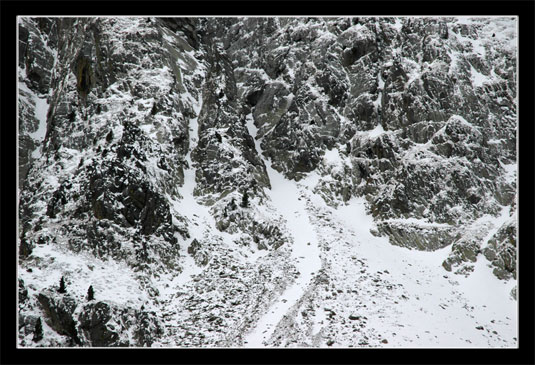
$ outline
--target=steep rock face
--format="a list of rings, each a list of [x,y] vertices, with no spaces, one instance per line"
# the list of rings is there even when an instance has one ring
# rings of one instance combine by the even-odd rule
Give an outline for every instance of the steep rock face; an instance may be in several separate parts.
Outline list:
[[[318,233],[321,266],[267,343],[278,346],[332,346],[337,341],[351,341],[346,331],[365,330],[366,319],[355,313],[363,308],[349,274],[337,267],[343,262],[349,272],[361,272],[358,284],[406,298],[406,292],[378,276],[367,277],[365,262],[354,259],[342,231],[304,190],[336,210],[362,198],[375,222],[371,234],[388,237],[391,245],[423,251],[452,251],[440,261],[445,270],[468,277],[481,259],[491,263],[495,277],[505,281],[516,279],[516,51],[514,25],[509,19],[403,18],[21,18],[19,25],[19,181],[20,192],[19,261],[19,338],[24,346],[36,345],[31,340],[38,317],[43,317],[45,338],[36,346],[241,346],[262,315],[288,289],[305,275],[292,251],[298,239],[272,198],[282,175],[297,185],[311,222],[310,231]],[[386,344],[374,330],[361,336],[357,345]],[[60,275],[68,277],[68,295],[59,295],[53,289]],[[85,298],[88,285],[97,288],[97,300],[88,303]],[[357,307],[353,313],[333,309],[341,302]]]
[[[335,103],[343,100],[344,82],[338,69],[338,63],[327,62],[321,55],[329,55],[329,39],[314,40],[314,27],[297,27],[292,34],[292,27],[281,28],[278,19],[246,19],[244,28],[239,21],[231,26],[230,31],[226,33],[230,39],[222,41],[230,43],[227,51],[235,61],[239,79],[245,88],[243,94],[244,102],[252,106],[252,115],[259,130],[258,134],[264,154],[272,159],[272,165],[276,170],[283,171],[287,176],[299,178],[316,167],[320,158],[322,145],[331,147],[339,131],[339,121],[331,105],[316,99],[318,95],[316,77],[321,83],[326,84],[331,81],[330,93],[334,96]],[[315,76],[317,64],[323,67],[331,66]],[[298,47],[293,47],[294,42]]]
[[[516,86],[511,81],[516,69],[515,48],[504,18],[492,24],[485,20],[467,23],[450,19],[385,18],[323,19],[227,19],[229,30],[218,35],[236,67],[236,74],[243,86],[243,103],[250,105],[265,156],[271,158],[273,167],[291,178],[299,179],[320,166],[325,152],[334,149],[348,155],[346,171],[351,177],[343,177],[330,200],[334,202],[364,195],[369,202],[372,214],[378,219],[415,218],[431,223],[450,224],[453,230],[468,224],[485,213],[498,214],[502,206],[512,206],[516,183],[507,179],[507,168],[515,163],[516,103]],[[432,249],[453,243],[459,235],[453,234],[441,244],[418,228],[413,233],[428,242],[421,249]],[[406,246],[413,246],[410,233],[404,238],[390,229],[381,231]],[[490,37],[496,29],[504,29],[503,37]],[[321,180],[318,189],[326,183]]]
[[[68,249],[72,255],[83,255],[88,252],[100,259],[125,261],[134,272],[161,271],[180,272],[180,243],[190,235],[180,214],[170,211],[169,195],[180,198],[177,188],[183,183],[184,156],[188,151],[187,117],[193,115],[191,101],[181,95],[190,89],[195,96],[201,80],[195,77],[197,63],[190,60],[195,58],[185,52],[193,49],[185,41],[179,42],[159,19],[73,19],[48,19],[44,21],[25,18],[19,25],[21,32],[21,61],[19,77],[21,84],[19,118],[21,139],[21,156],[33,154],[35,160],[21,159],[20,169],[21,187],[21,227],[20,257],[32,259],[31,253],[36,246],[59,245]],[[108,340],[94,339],[91,331],[85,344],[102,345],[120,344],[101,329],[99,333]],[[74,332],[60,329],[53,319],[51,327],[80,344]],[[149,280],[139,277],[139,286],[156,294]],[[54,318],[54,305],[45,305],[48,318]],[[188,68],[176,67],[177,63],[188,61],[192,65]],[[32,133],[39,121],[40,134],[36,138]],[[42,141],[37,151],[32,143],[38,137]],[[183,49],[177,48],[175,42],[184,45]],[[150,340],[139,340],[147,344]]]
[[[252,195],[263,194],[261,189],[270,187],[264,163],[258,156],[254,143],[246,127],[245,116],[237,99],[237,87],[231,63],[224,51],[220,49],[218,45],[210,41],[211,37],[210,30],[206,29],[207,33],[204,38],[206,57],[208,68],[204,82],[202,106],[198,119],[199,129],[199,142],[193,153],[193,161],[198,164],[196,194],[206,196],[212,194],[216,194],[211,201],[212,204],[234,191],[239,186],[242,193],[246,190]]]
[[[105,232],[110,223],[116,226],[123,238],[129,237],[128,230],[141,233],[133,243],[137,255],[148,257],[151,249],[145,236],[158,236],[152,248],[165,256],[164,262],[176,260],[178,245],[175,233],[184,239],[188,230],[178,223],[173,224],[165,194],[177,195],[176,187],[182,183],[184,155],[188,148],[184,114],[192,113],[190,105],[179,97],[183,81],[176,78],[166,63],[174,63],[172,55],[163,47],[167,30],[156,25],[149,26],[145,19],[136,19],[136,24],[121,23],[122,19],[55,19],[56,25],[49,30],[58,42],[57,62],[53,72],[49,107],[47,115],[47,133],[43,147],[46,158],[28,179],[28,187],[21,199],[23,210],[30,211],[23,216],[23,236],[48,230],[46,226],[36,222],[32,217],[38,217],[42,222],[44,209],[34,205],[35,200],[47,202],[46,215],[61,226],[69,226],[75,237],[69,238],[69,246],[77,251],[88,246],[99,256],[128,256],[121,252],[121,244]],[[67,34],[54,29],[65,29],[70,24],[73,30]],[[138,36],[143,39],[135,46],[128,46]],[[105,236],[108,244],[100,247]],[[55,176],[53,180],[45,179],[46,176]]]
[[[54,67],[56,54],[55,50],[57,39],[53,36],[56,31],[54,22],[44,17],[35,22],[31,22],[24,18],[18,26],[19,36],[19,53],[18,57],[19,75],[24,81],[20,86],[20,92],[18,96],[19,134],[19,185],[23,185],[31,162],[39,157],[39,152],[35,151],[43,140],[46,129],[46,122],[35,115],[37,110],[42,113],[42,109],[47,107],[45,97],[49,92],[52,76],[51,71]]]

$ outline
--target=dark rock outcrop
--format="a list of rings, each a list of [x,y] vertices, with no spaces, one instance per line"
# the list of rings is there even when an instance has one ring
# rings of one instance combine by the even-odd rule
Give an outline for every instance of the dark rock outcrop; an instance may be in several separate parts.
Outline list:
[[[493,273],[500,279],[505,280],[512,277],[516,279],[517,273],[517,260],[516,251],[517,243],[516,239],[517,235],[516,220],[516,216],[513,216],[511,220],[503,224],[495,234],[489,239],[488,246],[483,249],[483,253],[487,259],[491,262],[494,267]]]
[[[66,294],[64,295],[58,295],[50,291],[41,292],[37,297],[45,314],[46,314],[45,320],[47,324],[60,334],[68,336],[72,340],[74,344],[80,345],[81,343],[76,326],[74,314],[77,304],[74,298]]]

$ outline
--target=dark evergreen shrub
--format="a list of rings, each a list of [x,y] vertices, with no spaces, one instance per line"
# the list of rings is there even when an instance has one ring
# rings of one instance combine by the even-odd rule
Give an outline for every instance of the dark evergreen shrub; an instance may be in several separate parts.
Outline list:
[[[39,317],[35,326],[33,340],[34,342],[38,342],[43,339],[43,330],[41,318]]]
[[[94,299],[94,291],[92,286],[91,284],[88,290],[87,297],[88,301],[90,301]]]
[[[60,280],[59,293],[66,293],[66,288],[65,283],[63,275]]]

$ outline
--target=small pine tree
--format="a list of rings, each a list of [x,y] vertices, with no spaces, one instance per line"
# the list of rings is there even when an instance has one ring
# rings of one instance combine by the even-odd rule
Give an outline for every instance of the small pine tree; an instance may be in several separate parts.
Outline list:
[[[243,208],[247,208],[249,205],[249,194],[247,194],[247,191],[244,191],[241,200],[241,207]]]
[[[90,285],[88,290],[87,297],[88,301],[90,301],[94,299],[94,291],[92,285]]]
[[[41,318],[39,317],[37,321],[35,326],[33,340],[34,342],[38,342],[43,339],[43,330]]]
[[[66,288],[65,283],[63,275],[60,280],[59,292],[62,293],[66,293]]]

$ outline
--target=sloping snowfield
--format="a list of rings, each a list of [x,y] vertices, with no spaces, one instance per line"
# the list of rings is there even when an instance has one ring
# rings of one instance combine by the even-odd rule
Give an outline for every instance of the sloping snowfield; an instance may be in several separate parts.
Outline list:
[[[281,326],[278,332],[274,330],[285,317],[298,317],[295,309],[307,290],[315,290],[312,280],[321,268],[327,271],[338,292],[356,291],[358,298],[338,295],[336,301],[330,301],[327,313],[333,312],[340,316],[366,318],[366,327],[372,330],[371,336],[379,334],[381,347],[517,347],[517,302],[509,295],[516,282],[499,280],[493,273],[484,256],[480,253],[473,273],[466,277],[449,273],[443,269],[442,264],[452,250],[450,246],[431,252],[412,250],[391,245],[387,237],[376,237],[370,233],[376,228],[372,217],[366,211],[364,198],[355,198],[335,209],[326,205],[322,198],[311,192],[319,177],[315,172],[299,183],[285,179],[267,163],[272,189],[266,193],[286,221],[291,234],[295,241],[292,251],[292,257],[301,274],[297,281],[280,296],[245,339],[245,347],[278,346],[272,340],[278,336],[285,337],[288,330]],[[340,337],[332,346],[353,347],[365,335],[355,334]],[[312,334],[321,334],[321,329],[330,325],[321,308]],[[339,154],[332,150],[326,154],[326,160],[335,164],[339,162]],[[506,214],[502,214],[490,221],[497,230]],[[256,137],[256,128],[249,118],[248,127],[251,135]],[[365,340],[361,345],[370,344]]]
[[[416,251],[391,245],[386,237],[375,237],[369,231],[375,227],[372,218],[366,212],[363,199],[354,199],[336,209],[327,206],[322,199],[312,194],[303,186],[288,181],[273,184],[277,187],[287,187],[283,192],[274,188],[270,196],[290,223],[291,233],[297,241],[293,252],[302,275],[292,287],[288,289],[261,319],[247,337],[245,347],[278,346],[285,343],[273,342],[276,337],[286,337],[288,329],[282,326],[274,333],[274,329],[285,316],[300,316],[292,305],[296,304],[311,283],[311,276],[318,271],[318,255],[322,260],[322,268],[328,272],[332,285],[339,293],[335,300],[316,300],[316,323],[312,334],[321,334],[324,327],[334,326],[325,316],[331,312],[342,318],[341,327],[346,329],[353,318],[365,318],[364,329],[356,319],[354,327],[360,330],[345,335],[342,328],[332,346],[337,347],[354,347],[372,344],[374,337],[384,347],[456,347],[517,347],[517,302],[508,295],[516,282],[501,281],[494,276],[485,258],[480,256],[471,275],[466,277],[446,272],[441,265],[451,250],[450,246],[433,252]],[[284,345],[302,347],[303,343],[287,343]],[[302,209],[306,197],[308,209]],[[309,219],[317,230],[305,222]]]

